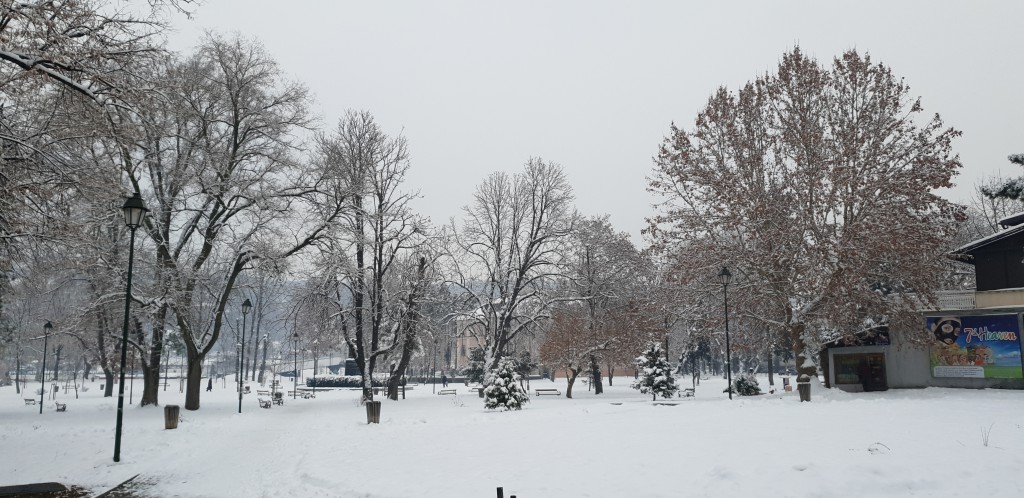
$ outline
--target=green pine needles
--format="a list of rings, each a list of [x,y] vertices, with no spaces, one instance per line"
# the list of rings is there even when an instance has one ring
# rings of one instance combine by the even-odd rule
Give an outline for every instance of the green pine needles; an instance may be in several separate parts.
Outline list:
[[[652,394],[653,400],[657,400],[658,395],[666,399],[679,395],[679,388],[672,373],[672,366],[665,358],[665,354],[658,343],[651,343],[647,349],[634,361],[640,373],[639,377],[631,386],[645,394]]]

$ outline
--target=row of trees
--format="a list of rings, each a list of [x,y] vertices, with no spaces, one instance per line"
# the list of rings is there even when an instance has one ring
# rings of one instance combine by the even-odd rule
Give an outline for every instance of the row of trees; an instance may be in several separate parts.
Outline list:
[[[353,357],[363,374],[363,399],[371,400],[373,373],[390,364],[389,395],[426,345],[451,334],[476,338],[486,383],[524,336],[538,338],[542,362],[573,380],[583,374],[602,392],[601,372],[628,365],[650,341],[660,342],[691,371],[720,367],[723,354],[721,289],[713,277],[726,265],[737,275],[732,294],[734,351],[750,363],[789,348],[803,376],[815,374],[814,354],[823,339],[884,323],[919,329],[907,301],[888,298],[893,293],[916,292],[928,300],[941,285],[970,285],[941,256],[964,232],[965,210],[933,192],[949,185],[961,165],[951,146],[958,133],[936,116],[924,119],[921,103],[889,68],[851,50],[824,66],[796,49],[784,55],[778,68],[737,90],[718,89],[689,130],[673,125],[657,156],[649,189],[662,197],[646,232],[652,247],[641,252],[604,217],[585,217],[574,210],[572,189],[558,164],[532,157],[519,171],[492,173],[475,189],[461,219],[435,226],[411,208],[417,193],[404,185],[411,163],[406,138],[387,134],[368,111],[347,111],[331,131],[313,120],[313,98],[253,40],[209,34],[191,54],[170,53],[159,42],[165,19],[188,3],[152,1],[147,15],[132,17],[96,1],[16,2],[0,13],[0,247],[0,331],[5,357],[17,357],[35,342],[34,324],[51,319],[107,377],[108,395],[116,368],[127,242],[117,199],[139,192],[151,210],[140,233],[130,343],[143,360],[143,404],[158,404],[159,370],[169,334],[179,337],[187,358],[187,409],[199,409],[202,369],[212,351],[253,350],[261,340],[283,347],[299,331],[305,344]],[[984,197],[970,230],[979,230],[1017,202]],[[251,322],[234,311],[246,297],[255,304]],[[245,343],[226,347],[244,326],[254,331]],[[257,372],[255,353],[241,370],[248,378]]]

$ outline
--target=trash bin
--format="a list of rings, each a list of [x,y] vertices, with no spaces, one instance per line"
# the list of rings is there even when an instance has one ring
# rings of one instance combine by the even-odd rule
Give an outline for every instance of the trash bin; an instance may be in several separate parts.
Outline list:
[[[367,401],[366,404],[367,416],[368,424],[373,423],[379,423],[380,418],[381,402],[379,401]]]
[[[811,400],[811,390],[810,382],[798,382],[797,387],[801,403],[805,401],[810,402]]]
[[[165,429],[176,429],[178,425],[179,419],[180,409],[179,405],[166,405],[164,409],[165,415]]]
[[[478,392],[480,398],[484,398],[485,396],[483,387],[481,387],[477,389],[477,393]]]

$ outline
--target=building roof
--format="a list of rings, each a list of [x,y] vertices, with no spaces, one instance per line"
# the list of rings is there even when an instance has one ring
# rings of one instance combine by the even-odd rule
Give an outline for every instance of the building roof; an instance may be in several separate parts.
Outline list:
[[[999,225],[1007,228],[1024,224],[1024,210],[1010,215],[1003,218],[998,221]]]
[[[972,264],[974,264],[973,258],[971,257],[973,252],[979,249],[1005,239],[1019,234],[1024,233],[1024,224],[1020,224],[1007,229],[999,231],[988,236],[975,240],[948,253],[949,256],[957,260]],[[1024,213],[1019,213],[1023,220],[1024,218]],[[999,220],[1001,225],[1003,220]]]

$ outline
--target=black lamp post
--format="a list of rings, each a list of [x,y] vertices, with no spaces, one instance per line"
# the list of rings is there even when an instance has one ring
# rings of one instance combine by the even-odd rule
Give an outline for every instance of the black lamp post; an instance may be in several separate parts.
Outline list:
[[[293,400],[296,399],[297,384],[298,376],[297,358],[298,344],[299,335],[296,331],[293,335],[294,345],[293,350],[294,360],[293,383]]]
[[[315,377],[317,369],[318,355],[318,339],[313,339],[313,366],[314,364],[313,373],[313,381],[312,379],[313,387],[312,385],[313,391],[314,396],[315,398],[316,382]]]
[[[238,382],[238,392],[239,400],[238,413],[242,413],[243,385],[244,379],[243,375],[244,364],[245,339],[246,323],[246,317],[252,307],[250,300],[246,299],[241,305],[243,317],[241,330],[242,334],[240,346],[239,371]]]
[[[115,436],[114,462],[120,462],[120,447],[122,430],[123,410],[123,401],[128,334],[129,317],[131,297],[134,245],[136,231],[148,211],[139,193],[135,192],[131,198],[127,199],[122,208],[126,226],[130,229],[130,242],[127,281],[125,295],[125,306],[121,347],[119,380],[118,389],[118,405]]]
[[[731,364],[731,348],[729,332],[728,311],[728,298],[727,289],[732,280],[732,276],[727,267],[723,267],[718,276],[720,281],[723,285],[725,309],[725,329],[726,335],[727,375],[729,399],[732,399]]]
[[[42,406],[44,401],[45,385],[46,363],[46,359],[48,343],[48,336],[52,329],[52,325],[48,320],[44,326],[44,342],[43,361],[41,377],[40,399],[39,403],[40,407],[39,413],[42,414],[43,408]]]

